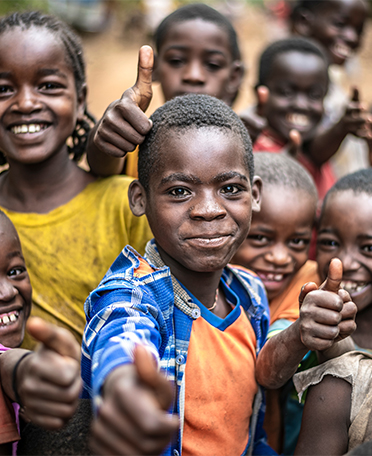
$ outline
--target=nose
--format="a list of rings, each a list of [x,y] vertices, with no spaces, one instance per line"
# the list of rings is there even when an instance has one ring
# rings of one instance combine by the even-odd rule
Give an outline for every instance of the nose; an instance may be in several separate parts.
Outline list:
[[[198,220],[211,221],[217,219],[223,219],[226,215],[226,211],[223,206],[219,202],[217,197],[211,192],[207,194],[202,195],[190,210],[190,217],[194,220]]]
[[[32,88],[23,86],[25,87],[20,88],[16,94],[14,100],[12,107],[13,110],[24,113],[30,113],[41,109],[41,104],[39,98]]]
[[[291,257],[288,253],[288,251],[285,245],[281,244],[275,244],[265,255],[265,260],[275,265],[276,266],[287,266],[291,261]]]
[[[4,279],[0,281],[0,301],[8,302],[12,301],[17,294],[18,294],[18,290],[9,279]]]
[[[346,43],[352,47],[354,47],[358,45],[359,41],[359,35],[355,27],[349,26],[344,28],[342,36]]]
[[[302,110],[308,110],[308,96],[303,93],[300,92],[295,95],[293,102],[293,106],[295,109]]]
[[[202,62],[200,62],[197,60],[192,60],[186,65],[183,76],[183,81],[190,84],[195,85],[201,85],[205,84],[206,81],[205,76],[205,72],[203,68]]]
[[[340,252],[339,251],[338,256],[342,262],[343,266],[343,271],[344,273],[351,272],[355,271],[359,269],[360,265],[359,261],[355,258],[355,256],[352,251],[346,250],[344,250]]]

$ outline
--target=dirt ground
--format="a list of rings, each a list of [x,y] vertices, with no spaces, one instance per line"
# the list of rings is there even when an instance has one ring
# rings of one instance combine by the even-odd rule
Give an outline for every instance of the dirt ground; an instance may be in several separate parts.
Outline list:
[[[137,34],[132,34],[130,40],[121,21],[116,18],[108,30],[99,35],[83,37],[87,64],[88,82],[88,101],[90,110],[97,118],[101,116],[109,103],[120,97],[123,91],[133,85],[136,78],[138,49],[143,44],[152,44],[147,40],[142,38]],[[285,26],[280,24],[266,13],[256,4],[244,6],[239,15],[239,20],[235,20],[235,25],[240,38],[241,48],[246,68],[246,76],[239,96],[234,106],[237,112],[254,101],[252,86],[254,85],[256,77],[256,63],[261,51],[265,45],[274,40],[285,36]],[[359,88],[362,100],[372,106],[372,86],[371,82],[372,66],[372,24],[367,23],[362,49],[357,58],[353,63],[350,79],[346,79],[345,86],[355,85]],[[164,102],[159,87],[155,82],[153,99],[148,110],[149,115]]]

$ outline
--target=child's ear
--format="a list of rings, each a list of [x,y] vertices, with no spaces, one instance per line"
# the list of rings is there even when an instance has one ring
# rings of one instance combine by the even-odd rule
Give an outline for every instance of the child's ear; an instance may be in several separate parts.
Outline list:
[[[128,193],[129,205],[132,212],[135,216],[139,217],[145,214],[146,210],[146,194],[145,190],[142,185],[138,180],[133,180],[129,186]]]
[[[245,72],[245,68],[243,62],[239,60],[235,60],[231,65],[231,68],[229,80],[226,85],[225,89],[227,96],[225,101],[230,107],[233,103],[237,95],[239,90],[242,83]]]
[[[312,36],[312,31],[314,19],[314,14],[309,10],[304,8],[300,8],[295,17],[293,21],[292,28],[292,32],[297,35],[308,37]]]
[[[78,120],[82,120],[84,118],[84,114],[86,105],[87,93],[87,85],[83,84],[78,94],[77,103],[77,118]]]
[[[252,184],[252,212],[260,212],[261,204],[261,200],[262,182],[261,178],[258,176],[254,176]]]
[[[156,55],[154,51],[154,62],[152,76],[152,82],[158,82],[158,58],[157,53]]]

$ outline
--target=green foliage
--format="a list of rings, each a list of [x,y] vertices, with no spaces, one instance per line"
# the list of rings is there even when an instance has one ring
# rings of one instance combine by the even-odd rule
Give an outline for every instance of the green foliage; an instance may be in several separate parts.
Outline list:
[[[48,11],[48,4],[49,4],[48,0],[0,0],[0,16],[6,15],[12,12],[16,11],[35,10]]]

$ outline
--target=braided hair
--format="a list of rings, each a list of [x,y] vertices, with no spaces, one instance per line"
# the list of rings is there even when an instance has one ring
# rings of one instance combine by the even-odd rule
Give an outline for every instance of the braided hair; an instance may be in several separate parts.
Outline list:
[[[0,35],[14,28],[19,27],[24,31],[33,27],[39,27],[49,30],[56,38],[60,40],[65,49],[67,59],[71,65],[74,76],[76,90],[79,94],[86,82],[85,64],[82,45],[80,38],[75,34],[69,26],[55,17],[38,11],[33,11],[29,12],[16,12],[4,17],[0,19]],[[78,120],[72,134],[70,143],[67,147],[74,161],[79,161],[85,150],[86,143],[89,132],[92,126],[95,122],[95,118],[90,114],[85,104],[84,111],[84,119]],[[5,156],[0,151],[0,164],[5,164],[6,160]]]

